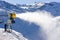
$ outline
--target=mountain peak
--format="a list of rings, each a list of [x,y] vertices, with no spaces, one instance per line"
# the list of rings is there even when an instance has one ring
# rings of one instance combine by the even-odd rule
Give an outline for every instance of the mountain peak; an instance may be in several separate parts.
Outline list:
[[[17,32],[13,30],[12,29],[12,33],[4,32],[4,29],[0,28],[0,40],[26,40],[28,39],[24,38],[22,34]]]

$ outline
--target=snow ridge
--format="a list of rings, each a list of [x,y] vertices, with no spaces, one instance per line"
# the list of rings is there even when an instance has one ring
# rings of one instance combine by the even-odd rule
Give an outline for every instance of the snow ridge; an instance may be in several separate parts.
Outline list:
[[[0,40],[29,40],[24,37],[23,36],[22,34],[17,32],[13,30],[12,29],[12,33],[4,32],[4,29],[0,28]]]

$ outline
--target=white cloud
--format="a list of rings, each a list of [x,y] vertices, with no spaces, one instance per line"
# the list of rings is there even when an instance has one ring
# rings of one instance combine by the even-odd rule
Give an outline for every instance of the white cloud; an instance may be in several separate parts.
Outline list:
[[[44,34],[46,35],[42,35],[47,39],[45,40],[60,40],[60,31],[59,33],[60,29],[60,22],[59,24],[60,20],[60,19],[59,15],[58,17],[53,17],[49,12],[43,11],[39,11],[41,12],[37,11],[37,12],[29,12],[20,14],[16,14],[18,18],[19,17],[21,19],[22,19],[31,23],[32,22],[38,25],[43,29],[41,30],[43,34]]]

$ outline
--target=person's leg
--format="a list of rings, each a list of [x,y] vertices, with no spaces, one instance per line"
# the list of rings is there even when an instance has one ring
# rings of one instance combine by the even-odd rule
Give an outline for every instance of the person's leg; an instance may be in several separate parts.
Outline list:
[[[6,32],[7,30],[7,25],[5,23],[4,28]]]
[[[9,23],[7,30],[7,32],[11,33],[11,25]]]

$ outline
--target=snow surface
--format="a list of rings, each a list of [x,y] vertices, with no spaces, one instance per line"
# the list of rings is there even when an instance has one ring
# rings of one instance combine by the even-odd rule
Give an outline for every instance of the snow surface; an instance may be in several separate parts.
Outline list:
[[[29,40],[24,37],[23,36],[22,34],[17,32],[13,30],[12,31],[11,33],[5,32],[4,33],[4,29],[0,28],[0,40]]]

